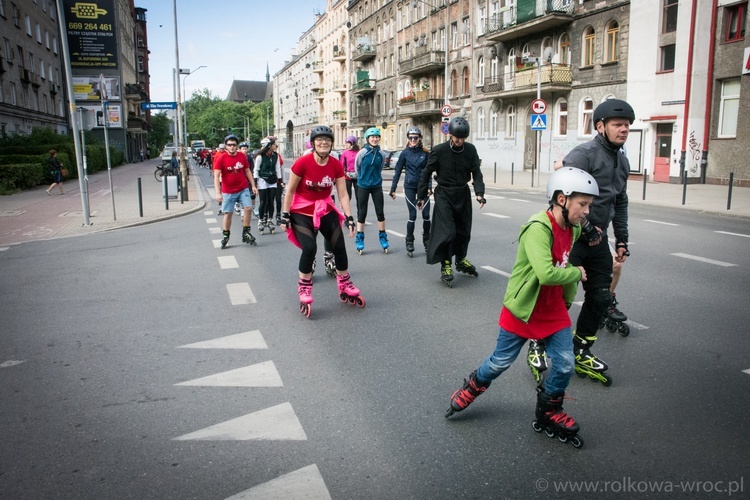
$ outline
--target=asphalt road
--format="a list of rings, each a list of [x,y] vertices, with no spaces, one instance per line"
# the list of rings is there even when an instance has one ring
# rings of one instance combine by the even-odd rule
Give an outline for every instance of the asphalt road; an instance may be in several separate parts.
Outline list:
[[[221,499],[245,492],[245,498],[292,498],[301,491],[314,498],[527,498],[545,493],[555,498],[622,498],[698,497],[748,494],[750,378],[749,335],[750,230],[746,221],[637,206],[631,208],[631,251],[618,292],[622,310],[630,317],[632,333],[627,339],[602,330],[595,352],[611,365],[612,387],[573,377],[564,407],[580,422],[585,446],[580,450],[533,432],[534,383],[522,358],[467,410],[445,420],[450,395],[494,347],[501,300],[515,256],[518,228],[546,203],[540,195],[491,189],[484,210],[475,209],[470,259],[479,269],[479,278],[457,275],[452,290],[440,284],[438,266],[426,266],[420,244],[413,259],[406,256],[402,237],[391,233],[392,250],[386,255],[377,247],[376,226],[368,225],[365,254],[359,257],[348,240],[351,277],[368,302],[364,310],[339,302],[335,281],[320,271],[315,275],[313,318],[299,315],[296,285],[297,250],[280,234],[259,236],[257,248],[241,244],[238,221],[227,250],[216,249],[215,209],[156,224],[81,237],[19,244],[0,253],[2,335],[0,339],[0,498],[98,498]],[[405,201],[385,199],[389,231],[405,233]]]

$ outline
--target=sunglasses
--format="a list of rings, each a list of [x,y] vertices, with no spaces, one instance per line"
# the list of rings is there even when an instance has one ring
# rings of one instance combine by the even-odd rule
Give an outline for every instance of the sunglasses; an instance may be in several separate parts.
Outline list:
[[[225,144],[225,147],[236,147],[239,145],[235,144]]]
[[[416,141],[420,139],[420,137],[418,136],[410,136],[407,138],[411,141]]]

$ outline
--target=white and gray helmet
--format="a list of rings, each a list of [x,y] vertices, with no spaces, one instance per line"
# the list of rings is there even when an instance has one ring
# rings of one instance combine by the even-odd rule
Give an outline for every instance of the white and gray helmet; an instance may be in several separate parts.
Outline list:
[[[569,196],[573,193],[587,194],[595,196],[599,196],[599,189],[596,180],[589,173],[577,168],[571,167],[562,167],[554,172],[549,178],[547,188],[547,195],[548,201],[552,202],[555,191],[561,191],[565,196]]]

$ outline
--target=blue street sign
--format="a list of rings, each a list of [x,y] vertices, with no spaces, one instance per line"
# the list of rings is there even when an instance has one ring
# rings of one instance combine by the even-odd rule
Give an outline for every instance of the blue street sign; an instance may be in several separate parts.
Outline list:
[[[539,114],[537,115],[531,115],[531,130],[534,131],[538,130],[542,130],[542,131],[547,129],[547,114]]]
[[[444,135],[449,135],[449,124],[448,122],[444,122],[441,126],[441,130]]]
[[[141,109],[144,110],[157,109],[155,110],[172,109],[177,109],[177,102],[145,102],[141,104]]]

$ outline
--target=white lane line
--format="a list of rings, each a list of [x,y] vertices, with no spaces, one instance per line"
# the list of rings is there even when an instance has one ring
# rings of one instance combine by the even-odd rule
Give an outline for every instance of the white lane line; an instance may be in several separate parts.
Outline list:
[[[494,199],[505,199],[505,197],[503,196],[487,194],[485,192],[485,198],[489,200]]]
[[[174,438],[174,440],[242,441],[249,440],[307,440],[306,435],[290,403],[286,402],[279,405],[233,419],[190,433]]]
[[[232,283],[226,285],[230,300],[232,305],[241,305],[257,303],[257,301],[252,292],[248,283],[244,282],[245,283]]]
[[[706,258],[682,253],[673,253],[670,255],[683,258],[724,267],[736,267],[737,265],[735,264]]]
[[[500,270],[490,266],[481,266],[481,268],[508,278],[510,278],[511,274]]]
[[[222,232],[222,231],[221,227],[209,227],[209,232],[212,234],[218,234]]]
[[[648,222],[658,224],[672,226],[678,227],[680,226],[679,224],[664,222],[663,221],[651,220],[646,219],[644,222]]]
[[[0,247],[0,251],[5,251],[9,249],[11,247]]]
[[[511,217],[499,214],[488,212],[482,212],[482,214],[488,216],[503,219],[507,219]]]
[[[527,203],[531,202],[530,200],[518,199],[514,198],[510,198],[510,200],[520,202]]]
[[[207,224],[215,224],[217,223],[217,219],[214,217],[210,217],[212,218],[207,218],[205,219]]]
[[[332,500],[319,469],[314,464],[281,476],[227,498],[226,500],[286,500],[291,499]]]
[[[714,231],[715,233],[728,235],[735,236],[750,238],[750,234],[745,234],[729,232],[721,231]]]
[[[282,380],[272,360],[265,362],[237,369],[227,371],[188,381],[175,384],[177,386],[232,387],[283,387]]]
[[[238,264],[235,257],[231,255],[227,256],[221,256],[217,257],[219,262],[220,268],[223,269],[228,269],[239,268]]]
[[[221,246],[221,240],[212,240],[213,246],[215,248],[220,248]]]
[[[207,216],[211,216],[213,215],[213,211],[205,211],[204,210],[203,215]]]
[[[180,348],[209,349],[269,349],[259,329],[241,333],[189,344],[177,347]]]
[[[745,373],[749,375],[750,375],[750,369],[746,369],[748,370],[742,370],[744,374]]]
[[[5,368],[14,366],[22,363],[26,361],[24,360],[9,360],[2,363],[0,363],[0,368]]]
[[[386,230],[386,232],[393,235],[394,236],[402,238],[405,238],[405,235],[395,231],[390,230]]]

